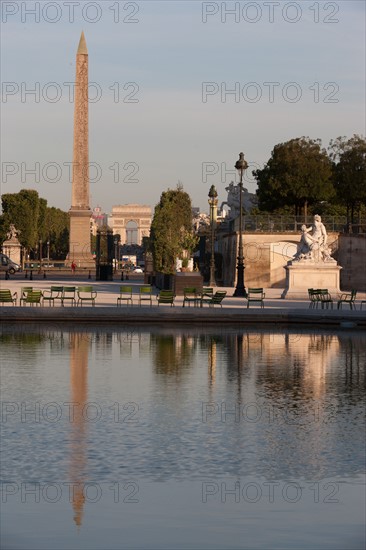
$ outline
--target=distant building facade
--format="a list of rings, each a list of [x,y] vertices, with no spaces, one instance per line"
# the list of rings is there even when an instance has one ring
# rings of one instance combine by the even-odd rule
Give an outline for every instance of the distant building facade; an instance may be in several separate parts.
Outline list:
[[[152,218],[152,209],[150,205],[128,204],[126,205],[118,205],[112,207],[112,213],[109,219],[109,225],[113,230],[113,234],[119,234],[121,238],[121,244],[134,245],[134,244],[141,245],[142,243],[143,237],[149,237]]]

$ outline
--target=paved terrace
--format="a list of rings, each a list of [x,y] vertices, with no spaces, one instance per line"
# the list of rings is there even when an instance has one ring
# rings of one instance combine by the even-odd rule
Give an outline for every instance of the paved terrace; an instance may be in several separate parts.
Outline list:
[[[130,280],[121,282],[118,277],[112,282],[90,280],[82,275],[71,275],[47,274],[47,279],[43,279],[43,275],[34,275],[34,280],[25,279],[22,273],[11,276],[9,280],[0,279],[0,288],[7,288],[18,293],[18,304],[22,286],[31,286],[35,289],[49,289],[51,285],[70,286],[92,285],[98,293],[95,308],[88,304],[81,307],[58,306],[52,307],[47,304],[43,307],[33,306],[0,306],[1,322],[56,322],[75,323],[79,322],[97,324],[103,323],[126,324],[172,324],[177,323],[206,325],[207,324],[279,324],[286,325],[293,324],[338,326],[344,328],[366,328],[366,302],[361,312],[360,307],[361,300],[366,300],[366,293],[359,293],[356,302],[356,310],[350,311],[349,306],[345,305],[342,310],[337,310],[337,296],[333,296],[334,301],[333,309],[309,309],[309,301],[307,297],[294,300],[281,299],[283,288],[266,289],[265,308],[261,309],[257,304],[248,307],[245,298],[233,298],[234,287],[220,287],[220,290],[227,290],[222,309],[218,306],[213,308],[206,305],[202,308],[192,306],[183,308],[183,296],[177,296],[173,307],[166,305],[157,306],[156,295],[159,289],[153,289],[154,294],[152,307],[138,304],[138,287],[144,284],[142,275],[130,275]],[[120,307],[115,306],[121,285],[136,285],[136,294],[133,307],[124,304]]]

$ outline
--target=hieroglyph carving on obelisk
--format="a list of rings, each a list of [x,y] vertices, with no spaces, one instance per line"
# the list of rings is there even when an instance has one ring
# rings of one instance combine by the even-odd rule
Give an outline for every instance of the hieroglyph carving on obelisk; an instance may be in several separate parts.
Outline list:
[[[69,262],[74,261],[78,267],[90,267],[95,265],[90,250],[90,225],[91,211],[89,203],[89,160],[88,137],[88,53],[84,33],[82,32],[76,56],[76,73],[75,88],[73,162],[72,169],[72,204],[69,212],[70,218],[70,245],[68,258]]]

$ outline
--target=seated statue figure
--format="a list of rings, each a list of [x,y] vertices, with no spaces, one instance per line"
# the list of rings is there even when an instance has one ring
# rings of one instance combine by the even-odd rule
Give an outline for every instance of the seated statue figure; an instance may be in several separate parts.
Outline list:
[[[302,234],[297,252],[294,257],[294,260],[298,261],[303,260],[311,260],[316,262],[323,261],[334,261],[330,255],[330,251],[327,245],[327,233],[324,225],[321,220],[321,216],[316,214],[314,217],[312,226],[308,228],[303,224],[301,228]]]
[[[229,218],[234,219],[239,215],[240,209],[240,197],[239,186],[234,184],[232,181],[225,189],[228,193],[227,204],[230,209]]]

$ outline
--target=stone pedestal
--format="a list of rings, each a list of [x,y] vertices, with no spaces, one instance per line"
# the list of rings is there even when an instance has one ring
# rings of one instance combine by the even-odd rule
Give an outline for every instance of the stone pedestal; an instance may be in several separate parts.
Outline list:
[[[184,295],[184,288],[189,287],[195,287],[197,290],[197,292],[201,292],[203,287],[203,277],[197,272],[183,272],[175,274],[173,279],[174,283],[174,288],[173,288],[175,295]]]
[[[17,238],[12,238],[3,242],[2,247],[3,254],[4,254],[9,257],[12,261],[20,265],[21,265],[21,252],[22,246],[19,242]]]
[[[340,272],[342,268],[335,262],[326,262],[310,263],[300,262],[285,266],[286,274],[286,286],[281,298],[291,299],[304,298],[308,297],[308,288],[321,289],[328,289],[331,295],[336,296],[340,291]]]
[[[91,253],[90,236],[90,220],[91,212],[88,208],[84,210],[71,208],[69,212],[70,220],[70,248],[66,263],[70,266],[72,262],[76,262],[77,267],[83,267],[91,269],[95,269],[95,262]]]

